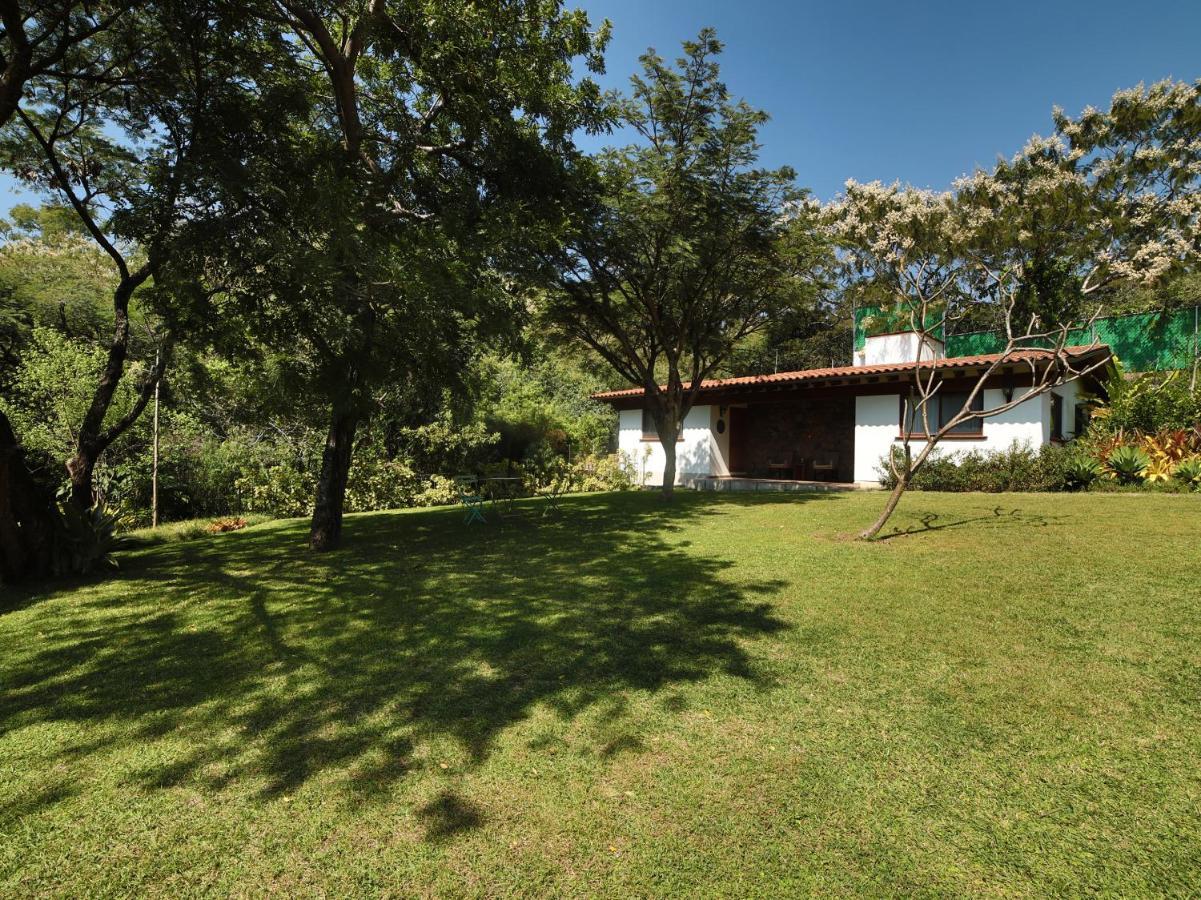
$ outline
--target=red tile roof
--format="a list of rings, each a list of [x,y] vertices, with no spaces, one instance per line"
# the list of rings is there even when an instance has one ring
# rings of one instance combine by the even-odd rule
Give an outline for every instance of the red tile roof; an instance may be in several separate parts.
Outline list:
[[[901,373],[934,367],[938,370],[951,370],[987,366],[1002,359],[1004,355],[999,353],[913,362],[825,368],[730,378],[704,380],[700,387],[701,392],[729,388],[797,384],[887,374]],[[1052,350],[1028,348],[1011,352],[1004,361],[1018,363],[1052,359]],[[1095,344],[1064,347],[1064,353],[1073,358],[1085,357],[1098,352],[1110,353],[1107,346]],[[643,387],[600,392],[592,395],[593,399],[608,400],[643,396]]]

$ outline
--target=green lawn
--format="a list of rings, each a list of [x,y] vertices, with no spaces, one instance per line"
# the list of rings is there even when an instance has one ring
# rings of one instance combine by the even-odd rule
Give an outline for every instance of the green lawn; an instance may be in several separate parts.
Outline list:
[[[464,528],[455,509],[362,515],[348,519],[344,551],[316,557],[303,550],[304,523],[290,521],[127,553],[118,579],[7,597],[0,618],[0,894],[371,894],[766,895],[797,893],[1009,894],[1197,894],[1201,881],[1201,497],[910,494],[894,522],[915,532],[868,545],[849,538],[878,512],[883,495],[681,496],[668,508],[649,493],[569,497],[561,522]]]

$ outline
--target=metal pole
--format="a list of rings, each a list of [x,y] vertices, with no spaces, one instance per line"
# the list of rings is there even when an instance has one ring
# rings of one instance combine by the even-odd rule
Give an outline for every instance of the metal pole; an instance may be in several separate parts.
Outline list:
[[[159,416],[161,375],[155,384],[154,399],[152,468],[152,496],[151,500],[152,512],[152,528],[158,528],[158,475],[159,453]],[[159,360],[159,354],[156,350],[156,371],[158,370]]]
[[[1201,347],[1199,347],[1199,312],[1201,312],[1201,305],[1194,305],[1193,362],[1190,389],[1195,391],[1197,386],[1198,368],[1201,363]]]

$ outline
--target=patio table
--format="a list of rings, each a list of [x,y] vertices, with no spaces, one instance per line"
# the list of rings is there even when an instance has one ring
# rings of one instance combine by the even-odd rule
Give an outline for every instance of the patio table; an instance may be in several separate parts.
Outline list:
[[[522,478],[515,476],[497,476],[480,479],[486,487],[493,509],[500,519],[515,516],[513,505],[522,485]]]

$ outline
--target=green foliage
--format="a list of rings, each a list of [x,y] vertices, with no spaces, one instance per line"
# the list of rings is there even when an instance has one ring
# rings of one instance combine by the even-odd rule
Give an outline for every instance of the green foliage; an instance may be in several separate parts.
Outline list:
[[[608,405],[590,399],[590,394],[608,387],[604,382],[585,370],[580,362],[566,353],[537,350],[529,360],[493,357],[484,361],[482,368],[486,385],[478,404],[487,426],[499,435],[497,451],[507,459],[521,459],[529,452],[537,452],[538,445],[547,444],[557,453],[590,454],[604,450],[616,425],[616,413]]]
[[[458,422],[447,410],[442,410],[432,422],[398,429],[390,438],[397,451],[390,458],[402,458],[413,472],[428,474],[452,474],[472,468],[484,459],[499,438],[481,421]],[[360,442],[359,452],[367,451],[370,459],[381,460],[383,438],[378,434]]]
[[[606,454],[586,457],[576,460],[573,467],[572,476],[573,489],[584,492],[629,490],[634,487],[637,481],[637,470],[622,454]]]
[[[1178,371],[1129,375],[1119,361],[1115,362],[1108,372],[1104,387],[1104,398],[1095,399],[1089,431],[1093,436],[1102,436],[1137,433],[1150,434],[1165,429],[1187,429],[1201,423],[1201,383],[1191,387],[1188,374]]]
[[[561,335],[596,352],[625,382],[651,388],[650,400],[672,467],[676,435],[691,403],[690,386],[715,372],[749,336],[764,328],[777,310],[812,302],[811,271],[824,246],[791,168],[767,169],[760,166],[757,135],[768,115],[733,97],[720,76],[718,57],[723,47],[712,29],[703,29],[694,41],[684,41],[682,55],[672,66],[652,50],[641,56],[642,71],[632,79],[632,96],[624,105],[624,121],[639,143],[604,152],[597,161],[597,200],[580,217],[556,263],[558,288],[541,308],[546,320]],[[671,492],[671,478],[665,478],[664,491]],[[666,382],[665,392],[653,387]]]
[[[1175,467],[1172,474],[1175,479],[1193,491],[1201,491],[1201,456],[1193,456],[1179,462]]]
[[[61,539],[56,545],[54,567],[58,574],[82,575],[98,571],[117,569],[117,564],[112,554],[117,546],[117,530],[121,523],[119,514],[100,501],[89,510],[82,510],[67,502],[59,505],[59,520],[61,527]]]
[[[914,475],[911,485],[916,490],[965,492],[1058,491],[1077,488],[1079,472],[1073,469],[1079,461],[1078,454],[1072,449],[1054,445],[1045,445],[1037,450],[1016,443],[1004,450],[992,452],[974,451],[963,453],[934,453]],[[896,483],[886,462],[880,466],[882,485],[891,489]],[[902,449],[894,448],[898,467],[903,467]]]
[[[33,329],[40,326],[54,328],[73,338],[97,341],[111,328],[111,296],[116,283],[109,259],[89,240],[70,230],[49,232],[44,228],[29,234],[10,234],[0,251],[0,370],[6,361],[11,365],[20,344],[29,341]],[[139,303],[135,300],[132,310],[136,333],[140,333],[144,321]],[[44,207],[38,212],[45,218],[52,209],[61,216],[61,209]]]
[[[104,366],[106,352],[93,343],[69,337],[55,329],[41,326],[34,328],[27,343],[22,346],[19,361],[9,378],[0,402],[27,450],[59,465],[71,454],[77,441],[80,424],[91,401],[95,382]],[[118,385],[106,421],[118,420],[135,404],[136,392],[131,378],[126,378]],[[129,367],[135,379],[141,369],[136,362]],[[120,444],[113,449],[114,456],[122,451]]]
[[[1104,474],[1104,468],[1098,460],[1084,452],[1078,451],[1068,457],[1064,465],[1064,486],[1072,490],[1086,489]]]
[[[1147,452],[1140,447],[1129,445],[1122,445],[1110,452],[1104,464],[1107,475],[1122,484],[1135,484],[1144,480],[1151,463],[1151,459]]]

